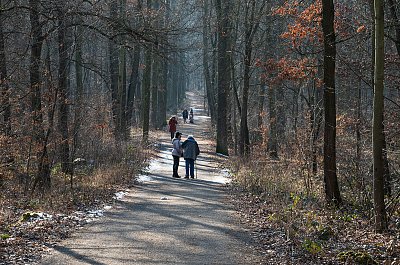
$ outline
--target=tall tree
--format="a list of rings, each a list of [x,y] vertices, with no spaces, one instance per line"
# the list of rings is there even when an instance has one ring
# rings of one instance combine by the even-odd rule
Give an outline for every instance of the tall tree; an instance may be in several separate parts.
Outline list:
[[[398,56],[399,54],[400,56],[400,22],[396,8],[397,7],[398,9],[398,4],[396,0],[388,0],[388,4],[390,12],[391,19],[393,20],[392,24],[394,25],[395,36],[394,40]]]
[[[142,141],[147,143],[149,133],[150,111],[151,80],[152,68],[152,43],[150,42],[146,48],[144,58],[145,56],[145,67],[143,76],[142,97],[142,108],[141,112],[142,128]],[[147,0],[147,13],[152,9],[152,0]],[[149,28],[151,20],[149,17],[145,23]]]
[[[153,57],[152,75],[151,96],[151,115],[150,117],[151,125],[154,129],[159,128],[158,123],[157,117],[158,119],[159,102],[160,100],[159,96],[159,92],[161,73],[161,58],[160,54],[161,50],[161,46],[159,45],[159,41],[160,36],[157,36],[156,43],[158,44],[154,46],[155,53]],[[156,28],[160,28],[161,24],[160,11],[160,5],[159,0],[153,0],[153,8],[157,14],[157,18],[154,22]]]
[[[4,18],[5,20],[4,12],[0,12],[0,94],[1,98],[0,101],[1,105],[0,109],[0,113],[3,117],[3,120],[0,120],[0,128],[1,126],[0,132],[6,135],[10,135],[11,131],[11,113],[10,92],[7,77],[6,53],[5,48],[5,41],[3,24]],[[0,0],[0,7],[4,7],[2,1]]]
[[[250,83],[252,75],[251,66],[252,68],[253,54],[253,42],[256,34],[258,30],[259,26],[266,2],[267,1],[261,1],[249,0],[244,3],[244,48],[243,63],[244,67],[243,72],[243,87],[242,94],[240,126],[239,147],[239,154],[243,156],[244,155],[248,155],[250,151],[250,147],[249,130],[248,123],[249,99]]]
[[[231,77],[229,69],[230,47],[230,8],[232,4],[231,1],[226,1],[216,0],[215,4],[217,16],[218,48],[218,83],[217,102],[218,106],[217,117],[217,139],[216,152],[222,154],[229,155],[227,137],[228,133],[227,118],[227,98],[231,80]]]
[[[114,123],[114,134],[117,142],[126,139],[127,135],[126,120],[126,113],[127,109],[126,104],[127,100],[126,89],[126,51],[124,46],[125,40],[125,36],[119,36],[109,40],[110,72],[110,81],[112,101],[112,108]],[[112,30],[118,30],[125,22],[126,4],[126,0],[112,0],[110,4],[110,16],[112,20]]]
[[[127,90],[126,83],[127,85],[126,62],[126,47],[125,49],[126,40],[125,36],[120,36],[119,41],[119,52],[118,59],[119,57],[118,79],[118,92],[120,113],[119,122],[120,131],[119,133],[122,139],[126,140],[128,138],[127,121],[126,117],[127,111]],[[126,23],[126,0],[119,0],[118,17],[120,23]]]
[[[115,129],[114,127],[114,135],[117,141],[121,141],[121,134],[120,136],[121,128],[121,106],[122,102],[119,96],[119,51],[118,46],[114,39],[109,39],[109,58],[110,80],[110,85],[112,100],[112,111]],[[112,0],[110,4],[110,17],[116,21],[118,20],[118,5],[117,0]]]
[[[334,5],[333,0],[322,0],[322,26],[324,41],[324,61],[323,66],[324,72],[323,76],[324,88],[325,125],[324,132],[324,172],[325,192],[327,203],[341,204],[341,198],[338,184],[336,166],[336,105],[335,82],[335,70],[336,50],[334,24]]]
[[[40,19],[39,1],[34,0],[30,0],[29,3],[30,10],[31,38],[30,71],[30,89],[31,113],[33,122],[32,131],[32,136],[37,156],[37,172],[34,181],[32,190],[34,191],[38,184],[43,188],[49,189],[51,184],[50,179],[50,161],[48,157],[47,143],[48,135],[45,135],[43,125],[43,115],[42,113],[40,67],[42,48],[43,44],[42,25]]]
[[[212,83],[210,71],[210,61],[209,50],[210,42],[209,44],[210,34],[210,7],[209,9],[210,1],[208,0],[203,0],[203,32],[202,36],[203,44],[203,72],[205,84],[207,100],[208,102],[208,109],[209,109],[212,122],[214,123],[216,118],[216,107],[214,94],[214,89]]]
[[[384,198],[384,171],[383,148],[384,143],[383,126],[383,119],[384,101],[383,97],[384,83],[384,55],[385,57],[384,48],[384,17],[383,0],[374,0],[375,20],[375,38],[374,89],[373,114],[373,129],[372,133],[373,149],[373,165],[374,187],[374,201],[375,223],[375,230],[378,232],[384,232],[387,228],[387,219]]]
[[[80,140],[79,136],[80,136],[79,132],[82,124],[82,108],[84,108],[83,101],[83,66],[82,68],[83,62],[82,53],[83,43],[84,37],[83,36],[84,32],[82,24],[83,24],[82,18],[79,16],[77,19],[76,33],[75,42],[76,47],[75,54],[75,64],[76,87],[75,92],[74,113],[73,136],[73,142],[72,149],[71,160],[73,160],[77,149],[78,149]]]
[[[127,122],[127,126],[132,125],[134,117],[134,111],[136,111],[135,106],[135,101],[137,101],[140,96],[138,92],[139,84],[139,69],[141,53],[141,46],[138,41],[134,45],[132,58],[131,59],[131,73],[129,81],[127,96],[127,117],[126,115]],[[139,13],[142,12],[142,1],[137,1],[135,6],[135,10]],[[134,20],[138,27],[142,25],[143,21],[141,16],[136,16]]]
[[[270,127],[269,132],[268,146],[267,147],[269,155],[272,159],[277,159],[278,157],[277,128],[277,122],[276,93],[276,89],[274,84],[270,84],[268,90],[268,95],[269,105],[268,103],[269,111],[269,123]]]
[[[58,110],[58,129],[61,136],[60,150],[61,168],[64,173],[71,173],[71,165],[69,149],[69,109],[67,101],[68,87],[67,80],[69,72],[68,60],[68,56],[67,23],[65,14],[66,10],[63,6],[59,6],[59,10],[58,33],[58,48],[59,56],[58,61],[59,65],[58,82],[59,99]]]
[[[158,128],[161,128],[166,125],[167,111],[167,100],[168,78],[169,65],[168,61],[169,59],[169,55],[167,52],[161,60],[161,71],[159,93],[159,102],[158,119],[157,117],[158,123]],[[162,22],[163,27],[167,27],[170,19],[170,0],[165,0],[164,16]],[[168,36],[166,33],[161,35],[161,46],[166,47],[168,40]]]

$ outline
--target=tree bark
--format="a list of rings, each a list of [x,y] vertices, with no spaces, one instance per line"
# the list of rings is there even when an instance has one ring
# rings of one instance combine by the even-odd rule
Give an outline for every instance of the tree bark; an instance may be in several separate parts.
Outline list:
[[[141,109],[142,122],[143,142],[147,142],[148,138],[149,131],[150,107],[150,97],[151,83],[152,61],[151,48],[147,47],[145,53],[145,70],[143,75],[142,98],[142,111]]]
[[[388,4],[392,20],[394,20],[393,25],[394,23],[395,37],[395,44],[397,52],[397,53],[400,57],[400,21],[397,14],[396,9],[396,4],[398,4],[393,1],[395,0],[388,0]]]
[[[230,79],[229,65],[230,39],[230,17],[229,19],[230,11],[231,1],[226,1],[216,0],[215,4],[217,16],[218,45],[218,93],[217,98],[218,102],[217,127],[217,139],[216,152],[225,155],[229,155],[227,137],[228,133],[227,118],[227,93],[229,89],[231,80]]]
[[[116,38],[116,40],[109,40],[110,71],[111,99],[112,97],[112,107],[114,126],[114,136],[118,143],[122,140],[126,139],[126,116],[125,118],[126,110],[126,55],[125,48],[115,42],[115,41],[124,42],[124,38]],[[124,17],[124,5],[123,1],[113,0],[110,4],[110,17],[115,20],[122,20]]]
[[[76,29],[76,37],[75,41],[76,45],[75,58],[75,64],[76,86],[75,94],[74,113],[73,138],[73,144],[71,158],[73,162],[76,152],[80,145],[80,133],[79,133],[82,123],[82,118],[83,98],[83,66],[82,68],[83,62],[82,56],[83,38],[84,33],[82,25],[82,18],[78,17]],[[72,165],[72,171],[73,169],[73,163]]]
[[[127,113],[126,117],[127,121],[127,126],[129,126],[133,125],[134,121],[133,120],[135,108],[135,100],[137,95],[136,92],[138,84],[139,76],[139,72],[140,52],[141,50],[139,44],[136,44],[134,48],[133,54],[131,62],[131,68],[132,68],[130,77],[129,81],[127,97]]]
[[[59,94],[58,115],[58,129],[61,136],[60,151],[61,168],[63,173],[70,174],[71,172],[71,165],[69,149],[69,111],[67,101],[68,100],[67,95],[68,94],[67,79],[69,70],[68,63],[68,51],[66,35],[67,33],[66,21],[64,15],[64,9],[59,10],[58,33],[58,44],[59,60],[58,87]]]
[[[252,53],[251,41],[249,39],[245,42],[244,75],[242,96],[241,109],[240,127],[239,146],[239,155],[244,156],[248,156],[250,148],[249,131],[247,122],[248,108],[248,104],[250,84],[250,65],[251,61]]]
[[[169,54],[166,54],[164,59],[163,57],[160,63],[161,63],[161,75],[159,97],[160,101],[158,115],[158,127],[160,128],[164,127],[167,123],[167,100],[168,78],[169,64],[168,62]],[[165,28],[168,25],[170,17],[170,1],[166,0],[165,5],[165,11],[163,24]],[[168,38],[167,34],[163,34],[161,42],[162,46],[166,46],[168,42]]]
[[[136,111],[135,107],[139,107],[135,105],[140,97],[140,93],[138,93],[139,85],[139,68],[141,53],[141,47],[139,43],[135,43],[133,51],[133,55],[131,59],[131,69],[132,67],[130,78],[128,89],[127,98],[127,112],[126,116],[127,122],[127,126],[130,126],[134,124],[135,114],[134,112]],[[142,1],[138,1],[136,6],[137,12],[141,12],[142,8]],[[137,18],[136,23],[140,26],[143,22],[141,18]]]
[[[374,86],[373,117],[373,129],[372,133],[373,149],[373,164],[374,186],[374,201],[375,223],[375,230],[380,233],[387,230],[387,218],[384,199],[384,171],[383,148],[384,143],[383,126],[383,120],[384,100],[383,96],[384,84],[384,18],[383,0],[374,0],[375,20],[375,61]]]
[[[278,159],[277,135],[277,124],[276,103],[276,95],[275,91],[276,91],[273,85],[270,85],[268,90],[269,108],[269,122],[270,128],[269,133],[268,146],[267,148],[270,158],[274,159]]]
[[[7,64],[5,46],[4,30],[3,25],[4,16],[4,12],[0,12],[0,89],[1,97],[0,102],[1,106],[0,109],[0,113],[4,119],[0,120],[0,134],[3,134],[7,136],[11,135],[11,113],[10,92],[8,83],[7,72]],[[0,0],[0,6],[4,6],[1,0]]]
[[[29,0],[30,13],[31,33],[31,45],[30,68],[30,95],[32,119],[33,121],[32,132],[34,144],[37,149],[38,166],[33,185],[32,192],[34,192],[37,185],[39,184],[42,189],[50,189],[51,184],[50,173],[50,162],[48,157],[46,137],[45,136],[43,126],[43,119],[41,99],[40,61],[43,42],[42,29],[39,16],[39,2],[35,0]]]
[[[203,3],[203,71],[205,82],[206,91],[208,106],[210,113],[212,123],[215,124],[216,116],[216,107],[214,93],[214,89],[212,83],[210,71],[209,46],[209,40],[210,36],[209,23],[210,23],[209,16],[209,1],[205,0]]]
[[[151,85],[152,63],[152,52],[151,50],[152,44],[149,44],[145,51],[145,68],[143,76],[142,99],[142,109],[141,113],[142,119],[142,140],[145,144],[148,140],[149,131],[150,115],[150,105]],[[152,8],[152,0],[147,0],[147,8],[150,9]]]
[[[151,97],[151,110],[150,115],[151,113],[150,119],[152,128],[156,129],[160,126],[158,126],[157,114],[159,106],[159,98],[160,74],[161,66],[160,49],[160,45],[153,45],[155,52],[153,56],[152,74]],[[153,0],[153,8],[155,12],[159,13],[159,4],[158,0]],[[159,15],[154,23],[156,28],[160,28],[160,20]]]
[[[325,193],[327,202],[337,205],[341,204],[342,200],[340,194],[337,178],[336,165],[336,106],[335,83],[335,67],[336,51],[334,25],[334,7],[333,0],[322,0],[322,25],[324,40],[324,61],[323,65],[324,69],[324,99],[325,111],[324,146],[324,171]]]

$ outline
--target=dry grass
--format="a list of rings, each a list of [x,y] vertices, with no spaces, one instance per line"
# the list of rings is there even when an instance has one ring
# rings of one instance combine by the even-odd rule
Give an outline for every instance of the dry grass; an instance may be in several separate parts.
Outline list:
[[[279,160],[268,159],[261,149],[254,150],[250,157],[245,160],[239,159],[231,160],[229,166],[234,177],[233,196],[235,204],[241,215],[243,221],[252,228],[268,264],[374,264],[369,257],[381,264],[400,264],[400,245],[397,239],[399,217],[398,212],[390,217],[390,232],[381,235],[374,232],[371,203],[372,197],[366,198],[367,193],[362,190],[355,192],[360,186],[350,186],[349,182],[354,183],[358,181],[351,172],[352,168],[343,166],[351,160],[350,149],[342,150],[341,153],[346,153],[346,157],[339,157],[339,183],[344,186],[341,190],[345,202],[341,208],[329,207],[324,200],[324,188],[322,173],[312,174],[308,162],[304,159],[307,152],[304,148],[292,148],[290,159],[284,157]],[[371,263],[355,262],[355,256],[360,255]],[[367,191],[370,182],[368,180],[363,188]]]

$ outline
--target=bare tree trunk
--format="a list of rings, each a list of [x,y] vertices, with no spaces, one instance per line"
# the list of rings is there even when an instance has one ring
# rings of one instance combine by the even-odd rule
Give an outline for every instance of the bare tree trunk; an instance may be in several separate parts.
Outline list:
[[[251,0],[246,4],[245,13],[245,32],[244,41],[245,45],[244,50],[244,63],[243,86],[241,108],[240,132],[239,145],[239,153],[241,156],[250,154],[250,144],[248,122],[247,123],[249,92],[250,88],[250,84],[251,74],[250,69],[252,61],[253,44],[253,40],[258,28],[260,21],[261,13],[265,6],[266,1],[263,1],[259,9],[258,8],[255,0]]]
[[[67,95],[67,78],[69,70],[68,63],[68,50],[66,36],[67,32],[66,23],[63,7],[59,12],[58,31],[58,42],[59,60],[58,87],[59,93],[58,116],[58,129],[61,136],[60,152],[61,166],[62,172],[69,174],[71,173],[71,164],[69,150],[69,116],[68,112]]]
[[[169,54],[168,54],[160,61],[161,65],[160,88],[159,95],[160,101],[158,115],[158,127],[161,128],[167,124],[166,122],[167,118],[167,105],[168,73],[169,67],[168,60]],[[163,25],[166,26],[168,25],[170,17],[170,1],[166,0],[165,5],[165,12],[163,21]],[[162,36],[161,44],[165,46],[168,42],[167,35]]]
[[[45,136],[43,126],[43,118],[41,100],[40,60],[41,56],[43,41],[42,30],[39,17],[39,2],[35,0],[30,0],[29,3],[30,11],[31,33],[31,46],[30,69],[30,86],[31,108],[33,123],[32,129],[33,139],[38,151],[37,150],[38,164],[37,173],[34,180],[32,191],[33,193],[38,183],[41,188],[49,189],[51,185],[50,172],[50,162],[48,157],[46,137]]]
[[[75,92],[74,115],[73,138],[73,144],[71,156],[71,160],[73,161],[76,154],[76,152],[80,145],[80,137],[79,133],[82,122],[82,118],[83,98],[83,70],[82,63],[83,65],[82,56],[83,36],[84,32],[82,27],[80,24],[82,23],[82,19],[78,16],[78,24],[76,27],[76,37],[75,44],[76,42],[75,61],[76,88]],[[73,169],[73,163],[72,165],[72,171]]]
[[[142,97],[142,111],[141,109],[142,122],[143,142],[147,142],[148,138],[149,131],[150,107],[150,97],[151,83],[152,61],[151,49],[150,47],[146,47],[145,56],[145,68],[143,76]]]
[[[398,4],[393,1],[395,0],[388,0],[388,4],[390,12],[391,18],[393,21],[394,19],[393,25],[394,23],[395,37],[395,44],[398,56],[399,54],[400,56],[400,21],[397,14],[396,9],[396,5]]]
[[[139,44],[136,44],[134,48],[133,54],[131,62],[131,68],[132,68],[130,77],[129,82],[127,98],[127,113],[126,117],[127,121],[127,126],[133,125],[134,108],[137,86],[138,86],[139,74],[140,51],[141,50]]]
[[[214,125],[216,118],[216,107],[212,82],[210,73],[210,69],[209,62],[210,62],[209,55],[209,40],[210,36],[209,23],[210,23],[209,18],[209,1],[205,0],[203,7],[203,41],[203,70],[205,82],[206,92],[208,103],[211,119]]]
[[[374,80],[373,129],[372,135],[373,147],[373,164],[374,186],[374,201],[375,223],[375,230],[380,233],[387,230],[387,218],[384,199],[384,172],[383,149],[384,142],[383,129],[383,120],[384,100],[383,96],[384,84],[384,18],[383,0],[374,0],[375,20],[375,71]]]
[[[321,105],[322,105],[323,96],[320,89],[316,88],[315,84],[316,80],[314,80],[313,85],[313,93],[314,93],[311,104],[311,135],[312,139],[311,140],[312,162],[312,172],[314,176],[317,174],[318,170],[318,164],[317,160],[318,154],[317,156],[318,151],[317,144],[323,120],[323,109]]]
[[[259,97],[258,104],[257,123],[257,127],[260,132],[260,135],[262,135],[262,132],[264,124],[263,118],[265,114],[264,113],[264,109],[266,94],[267,86],[265,77],[264,79],[263,77],[259,86]]]
[[[4,12],[0,12],[0,90],[1,96],[0,103],[0,134],[9,135],[11,134],[11,113],[10,92],[7,77],[7,66],[5,46],[4,32],[3,24],[4,16]],[[0,0],[0,6],[4,7],[1,0]],[[2,115],[3,119],[1,119]]]
[[[127,121],[127,126],[133,125],[135,116],[135,111],[137,111],[135,102],[136,103],[140,97],[139,84],[139,68],[141,52],[141,46],[136,42],[133,51],[133,55],[131,59],[131,69],[132,67],[130,78],[128,89],[127,98],[127,113],[126,117]],[[137,12],[141,12],[142,8],[142,1],[138,1],[136,6]],[[142,25],[143,22],[141,18],[138,18],[136,22],[137,22],[138,26]]]
[[[154,130],[158,128],[157,115],[159,104],[159,97],[158,93],[160,81],[160,57],[156,54],[153,55],[152,70],[151,101],[151,107],[150,116],[151,126]],[[153,48],[156,49],[160,49],[157,47]]]
[[[110,71],[110,78],[112,101],[112,107],[114,124],[115,128],[114,133],[117,143],[128,138],[127,117],[127,112],[128,108],[127,106],[126,75],[126,51],[124,45],[125,39],[122,35],[114,40],[109,40]],[[110,18],[123,21],[126,19],[126,0],[112,0],[110,4]],[[114,42],[118,40],[118,44]]]
[[[244,74],[244,80],[242,95],[241,110],[240,125],[239,148],[239,155],[243,156],[249,154],[249,149],[250,144],[249,135],[249,131],[247,122],[248,108],[248,103],[250,84],[250,66],[252,54],[251,42],[248,39],[245,43]]]
[[[151,127],[155,129],[158,127],[157,116],[159,101],[159,97],[158,93],[160,82],[160,64],[161,59],[159,55],[160,51],[160,46],[158,45],[154,45],[153,49],[155,50],[155,54],[153,55],[152,70],[151,101],[151,106],[150,117]],[[153,0],[153,7],[155,11],[155,12],[159,13],[159,4],[158,0]],[[154,23],[157,28],[161,27],[160,26],[159,15],[158,17]]]
[[[150,115],[150,105],[151,85],[152,63],[152,52],[151,50],[152,44],[149,44],[145,51],[145,68],[143,76],[142,99],[142,109],[141,113],[142,119],[142,140],[145,144],[148,140],[149,131]],[[152,0],[147,0],[147,8],[150,9],[152,8]]]
[[[118,75],[119,65],[118,50],[117,45],[113,40],[109,39],[109,55],[110,81],[110,85],[112,100],[112,112],[115,129],[114,127],[114,136],[117,141],[121,140],[119,135],[120,129],[120,124],[119,120],[120,114],[119,112],[120,108],[120,104],[118,94]],[[116,0],[112,0],[110,4],[110,17],[116,19],[118,14],[117,9],[117,5]]]
[[[342,203],[337,179],[336,166],[336,106],[335,83],[335,65],[336,51],[334,25],[334,7],[333,0],[322,0],[322,24],[324,39],[324,95],[325,117],[324,142],[324,171],[325,193],[327,202],[337,205]]]
[[[276,96],[275,89],[273,85],[270,85],[268,94],[269,102],[269,122],[270,128],[269,133],[268,146],[267,148],[270,158],[274,159],[278,159],[277,135],[277,124],[276,103]]]
[[[118,39],[120,43],[119,46],[118,83],[118,88],[119,108],[120,108],[118,112],[120,113],[119,121],[120,133],[119,131],[120,138],[124,140],[128,139],[129,135],[127,124],[127,91],[126,56],[126,50],[125,46],[126,40],[124,36],[122,36]],[[118,15],[120,21],[126,21],[126,0],[119,0],[119,4]]]
[[[218,46],[218,97],[217,132],[217,141],[216,152],[222,154],[229,155],[227,137],[228,133],[227,118],[227,95],[231,81],[230,78],[229,64],[230,40],[230,24],[229,20],[231,1],[226,1],[216,0],[215,4],[217,16]]]

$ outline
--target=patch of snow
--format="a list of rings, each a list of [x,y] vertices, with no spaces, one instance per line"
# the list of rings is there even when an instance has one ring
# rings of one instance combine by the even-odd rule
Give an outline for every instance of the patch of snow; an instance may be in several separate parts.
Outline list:
[[[108,205],[104,206],[104,209],[107,210],[113,209],[112,208],[112,206],[106,206]]]
[[[230,171],[227,169],[222,169],[221,172],[224,177],[230,178],[231,176]]]
[[[102,217],[104,215],[104,211],[102,210],[92,210],[87,212],[87,216],[91,218],[95,218]]]
[[[231,183],[232,180],[231,175],[229,171],[225,169],[224,169],[220,171],[220,174],[219,174],[214,177],[212,181],[218,183],[222,184],[226,184]]]
[[[52,220],[53,218],[54,217],[50,214],[41,212],[28,212],[23,215],[28,215],[28,217],[24,220],[27,222],[34,222],[39,221]]]
[[[152,178],[147,175],[140,175],[136,177],[136,181],[143,183],[144,182],[148,182],[153,180],[153,178]]]
[[[122,200],[123,198],[127,193],[128,192],[125,192],[121,191],[114,194],[116,195],[112,198],[118,200]]]
[[[50,220],[54,217],[51,215],[46,213],[40,212],[38,213],[36,214],[38,214],[38,218],[35,219],[44,220]]]

